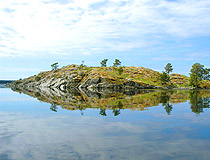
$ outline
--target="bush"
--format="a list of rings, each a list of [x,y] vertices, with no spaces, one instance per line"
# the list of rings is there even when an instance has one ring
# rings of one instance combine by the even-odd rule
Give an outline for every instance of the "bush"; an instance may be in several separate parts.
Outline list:
[[[161,84],[164,85],[168,84],[170,82],[170,78],[168,74],[166,72],[162,72],[160,75]]]
[[[123,67],[119,67],[118,70],[119,75],[121,75],[123,72]]]
[[[39,77],[35,77],[35,80],[38,81],[42,78]]]

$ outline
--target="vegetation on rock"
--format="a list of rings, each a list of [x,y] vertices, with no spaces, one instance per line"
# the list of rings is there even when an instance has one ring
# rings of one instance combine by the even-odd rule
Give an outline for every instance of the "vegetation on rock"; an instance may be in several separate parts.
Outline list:
[[[52,69],[52,70],[56,70],[58,67],[58,62],[55,63],[51,65]]]
[[[163,71],[160,75],[160,78],[161,84],[165,86],[169,84],[168,83],[170,82],[170,76],[167,74],[168,73]]]
[[[102,68],[103,67],[107,67],[107,63],[108,59],[105,59],[100,62]]]
[[[113,64],[114,67],[119,67],[121,65],[121,61],[119,59],[115,59],[115,62]]]
[[[198,87],[202,87],[201,86],[200,84],[205,83],[203,82],[207,82],[206,81],[202,81],[202,80],[206,80],[208,81],[208,80],[210,76],[209,73],[209,69],[205,68],[204,70],[204,65],[201,65],[200,63],[196,63],[192,65],[192,68],[190,72],[190,85],[194,86],[197,90]]]
[[[171,63],[168,63],[165,67],[165,72],[168,74],[173,71],[173,68]]]
[[[173,71],[173,69],[171,63],[168,63],[165,68],[165,72],[164,70],[160,75],[160,80],[162,85],[165,86],[169,86],[172,84],[170,83],[171,81],[169,74],[169,73]]]
[[[63,68],[58,69],[57,62],[52,65],[54,67],[52,71],[41,72],[37,75],[32,76],[27,78],[15,81],[9,85],[21,85],[27,87],[36,87],[41,88],[46,87],[63,89],[70,88],[87,88],[91,89],[98,88],[124,89],[139,89],[178,88],[189,88],[190,85],[195,86],[196,84],[196,76],[197,78],[197,86],[201,88],[210,88],[209,73],[209,69],[204,69],[202,64],[198,70],[196,64],[192,69],[190,78],[186,76],[179,74],[171,73],[173,74],[168,74],[173,70],[171,64],[169,63],[166,65],[165,70],[161,73],[147,68],[141,67],[126,67],[122,66],[116,67],[122,64],[117,58],[115,61],[115,66],[111,67],[105,67],[107,59],[104,59],[102,64],[104,67],[89,67],[85,66],[83,61],[81,65],[75,65],[75,64],[62,67]]]
[[[123,67],[121,65],[118,69],[119,76],[120,75],[123,73]]]

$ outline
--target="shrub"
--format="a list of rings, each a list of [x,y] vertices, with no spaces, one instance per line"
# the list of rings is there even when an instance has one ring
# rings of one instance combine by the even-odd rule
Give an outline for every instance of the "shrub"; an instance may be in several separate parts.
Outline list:
[[[123,67],[119,67],[118,70],[119,75],[121,75],[123,72]]]
[[[42,78],[39,77],[35,77],[35,80],[38,81]]]

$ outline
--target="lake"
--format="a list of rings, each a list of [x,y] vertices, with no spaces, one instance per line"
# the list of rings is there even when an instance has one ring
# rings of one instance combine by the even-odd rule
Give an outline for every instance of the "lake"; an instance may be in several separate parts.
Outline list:
[[[89,93],[85,91],[81,93],[76,91],[63,92],[54,90],[41,92],[28,90],[15,90],[15,92],[8,88],[0,88],[0,160],[7,160],[81,160],[107,160],[111,159],[116,160],[153,160],[184,160],[188,159],[193,160],[208,160],[210,156],[210,91],[204,90],[195,91],[181,90],[171,90],[167,91],[155,90],[148,90],[124,92],[117,93],[109,91],[97,92]]]

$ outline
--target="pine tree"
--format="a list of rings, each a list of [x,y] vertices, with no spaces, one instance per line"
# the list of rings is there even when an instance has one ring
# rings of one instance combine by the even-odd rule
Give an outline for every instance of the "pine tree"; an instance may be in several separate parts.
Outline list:
[[[107,64],[108,59],[105,59],[100,62],[101,66],[102,67],[106,67],[107,66],[106,62]]]
[[[165,68],[165,72],[168,74],[173,71],[173,69],[171,63],[168,63]]]
[[[114,67],[117,67],[121,65],[121,63],[119,59],[115,59],[115,62],[113,64]]]
[[[52,70],[56,70],[58,67],[58,62],[55,63],[51,65],[52,69]]]
[[[198,86],[198,82],[200,82],[203,78],[204,73],[205,71],[203,67],[205,66],[203,65],[200,64],[200,63],[196,63],[192,65],[192,68],[190,72],[190,84],[195,87],[196,87],[197,90]]]

